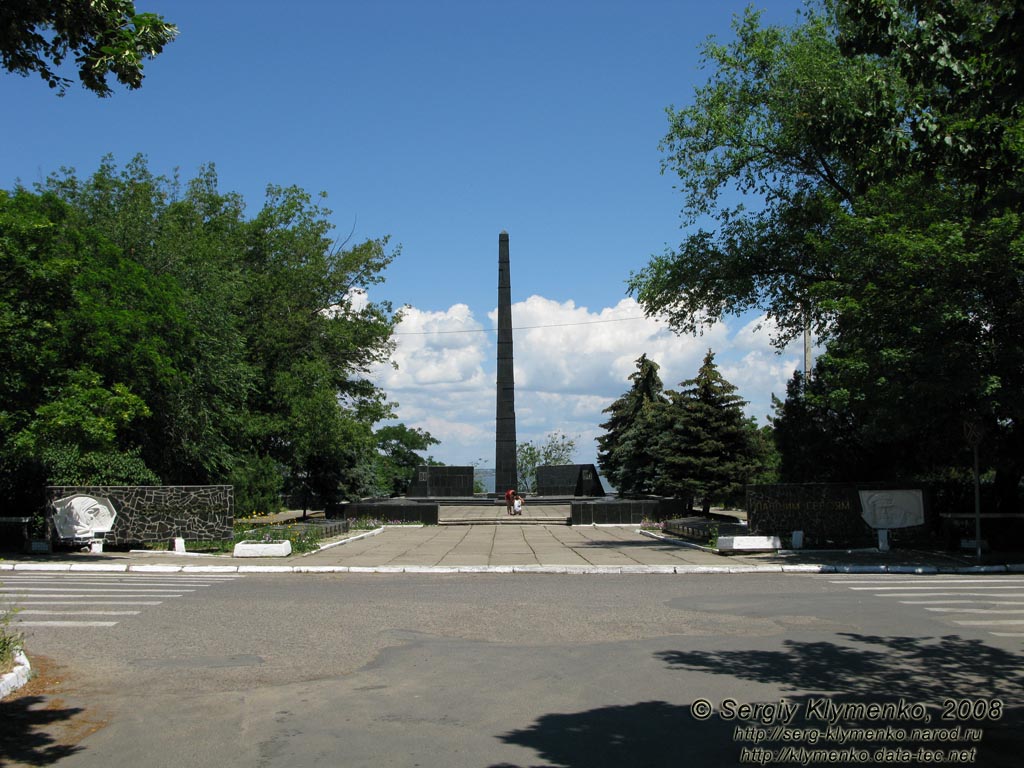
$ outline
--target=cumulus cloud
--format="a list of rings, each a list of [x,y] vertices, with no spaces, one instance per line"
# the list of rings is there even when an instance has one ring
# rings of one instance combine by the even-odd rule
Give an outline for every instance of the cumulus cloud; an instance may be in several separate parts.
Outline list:
[[[518,441],[541,441],[551,432],[560,431],[577,440],[577,462],[594,462],[596,454],[594,440],[602,431],[603,409],[630,387],[629,377],[642,353],[659,364],[663,383],[668,390],[695,375],[708,349],[713,349],[719,369],[749,403],[747,411],[762,423],[770,410],[771,393],[783,396],[788,379],[800,362],[799,350],[789,347],[780,355],[770,346],[771,326],[765,317],[715,324],[698,337],[677,336],[660,320],[646,317],[635,300],[627,297],[614,306],[596,309],[534,295],[513,305],[517,432]],[[496,351],[496,310],[481,323],[466,304],[457,304],[442,312],[406,308],[395,337],[397,346],[390,366],[378,368],[373,378],[398,405],[398,419],[409,426],[425,429],[442,442],[431,453],[448,464],[493,463]]]
[[[348,292],[345,296],[342,304],[334,304],[320,310],[320,314],[329,318],[333,318],[345,315],[356,315],[364,310],[369,304],[369,298],[365,289],[357,288]]]

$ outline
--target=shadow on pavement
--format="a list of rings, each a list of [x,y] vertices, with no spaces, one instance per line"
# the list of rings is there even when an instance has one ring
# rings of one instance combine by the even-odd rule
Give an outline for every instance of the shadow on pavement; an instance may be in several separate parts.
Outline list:
[[[56,725],[70,720],[83,711],[79,708],[61,707],[59,703],[42,696],[21,696],[7,699],[0,703],[0,765],[11,764],[37,766],[50,765],[81,750],[80,746],[57,743],[51,733]]]
[[[656,700],[631,705],[606,707],[570,714],[548,714],[541,717],[530,727],[498,736],[501,741],[530,748],[537,752],[544,766],[563,766],[567,768],[655,768],[659,766],[722,766],[731,764],[728,756],[724,762],[716,746],[730,741],[733,727],[724,723],[700,723],[693,720],[687,707]],[[519,768],[511,764],[502,763],[489,768]]]
[[[707,719],[697,719],[693,705],[704,696],[695,693],[690,704],[680,705],[657,701],[540,716],[531,726],[497,736],[502,741],[536,750],[542,765],[569,768],[681,765],[698,768],[758,763],[801,762],[799,753],[780,760],[780,749],[826,750],[832,753],[803,764],[855,765],[892,763],[945,765],[960,764],[998,768],[1018,767],[1024,742],[1024,669],[1020,655],[956,635],[937,638],[885,637],[845,633],[843,643],[787,641],[779,651],[665,651],[655,654],[673,670],[719,675],[782,688],[787,705],[796,705],[789,723],[765,709],[758,713],[738,711],[741,704],[777,707],[781,701],[737,701],[729,714],[721,701],[712,701]],[[936,750],[962,752],[962,760],[935,759]],[[902,761],[896,752],[878,755],[883,750],[906,750]],[[756,753],[749,750],[773,750],[774,760],[766,752]],[[507,763],[490,768],[515,768]],[[750,728],[762,728],[760,736]]]

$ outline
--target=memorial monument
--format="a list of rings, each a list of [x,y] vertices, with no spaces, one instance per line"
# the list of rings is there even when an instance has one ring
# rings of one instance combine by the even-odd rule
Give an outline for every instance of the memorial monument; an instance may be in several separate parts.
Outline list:
[[[500,496],[508,489],[516,489],[518,485],[516,451],[516,429],[514,393],[513,337],[511,307],[509,237],[507,232],[503,231],[499,234],[498,247],[498,296],[497,377],[495,451],[495,493]]]

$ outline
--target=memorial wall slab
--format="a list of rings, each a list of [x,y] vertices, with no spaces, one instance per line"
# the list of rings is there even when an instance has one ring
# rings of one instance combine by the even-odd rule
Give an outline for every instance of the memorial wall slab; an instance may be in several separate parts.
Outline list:
[[[216,541],[230,539],[233,534],[233,487],[229,485],[210,486],[53,486],[48,488],[51,517],[57,513],[54,502],[78,496],[107,500],[116,513],[109,531],[103,534],[104,541],[114,545],[167,541],[178,537],[193,541]]]
[[[907,537],[919,536],[928,532],[935,522],[928,512],[924,490],[876,483],[852,484],[822,484],[777,484],[748,486],[746,490],[746,508],[751,532],[764,535],[787,534],[802,530],[805,546],[821,546],[827,544],[873,546],[878,540],[877,530],[901,529]]]

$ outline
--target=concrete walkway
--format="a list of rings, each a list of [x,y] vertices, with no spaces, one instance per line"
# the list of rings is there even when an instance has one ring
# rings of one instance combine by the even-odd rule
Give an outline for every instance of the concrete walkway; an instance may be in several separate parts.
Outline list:
[[[863,573],[1024,572],[1024,554],[979,564],[972,558],[941,553],[908,551],[806,551],[724,556],[628,526],[507,525],[491,524],[386,527],[367,532],[356,531],[325,543],[319,552],[282,558],[246,558],[147,551],[90,553],[65,552],[48,555],[8,555],[12,559],[0,560],[0,579],[4,570],[176,572],[379,572],[449,573],[454,572],[630,573],[855,572]]]

